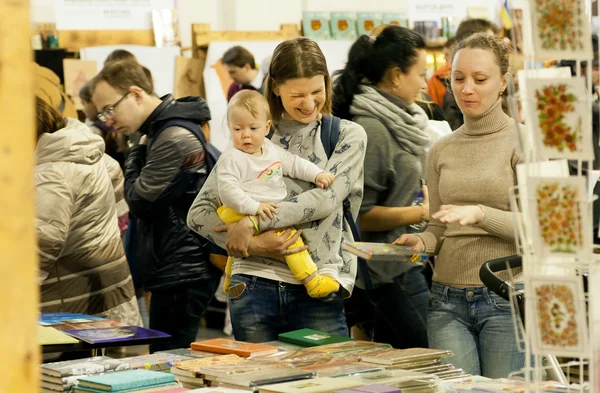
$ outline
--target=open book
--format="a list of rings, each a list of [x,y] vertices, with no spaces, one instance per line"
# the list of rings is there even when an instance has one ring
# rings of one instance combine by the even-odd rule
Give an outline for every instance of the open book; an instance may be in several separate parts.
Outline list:
[[[342,247],[347,251],[357,256],[366,260],[379,261],[402,262],[422,265],[427,259],[427,255],[415,252],[413,249],[403,245],[397,245],[385,243],[353,242],[355,243],[344,242]]]

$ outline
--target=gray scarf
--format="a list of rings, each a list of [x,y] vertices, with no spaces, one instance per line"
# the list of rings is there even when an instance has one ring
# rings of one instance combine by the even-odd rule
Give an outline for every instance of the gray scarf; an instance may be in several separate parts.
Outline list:
[[[350,109],[350,113],[354,116],[362,116],[374,118],[382,122],[392,134],[403,149],[412,154],[421,156],[426,148],[431,144],[430,138],[426,130],[428,126],[428,117],[421,107],[416,104],[412,104],[408,105],[401,100],[371,86],[364,84],[360,86],[360,93],[354,96]]]

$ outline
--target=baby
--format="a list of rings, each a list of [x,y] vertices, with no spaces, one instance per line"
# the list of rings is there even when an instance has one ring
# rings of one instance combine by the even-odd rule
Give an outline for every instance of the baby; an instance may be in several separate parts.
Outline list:
[[[260,93],[250,90],[243,90],[236,94],[228,104],[227,118],[232,137],[233,147],[226,149],[219,159],[217,167],[218,191],[223,205],[218,210],[219,217],[226,224],[237,222],[248,214],[258,230],[255,214],[265,220],[277,213],[277,203],[287,198],[287,190],[283,179],[284,175],[314,183],[321,188],[327,188],[334,182],[334,175],[323,171],[313,163],[292,154],[266,139],[271,127],[270,113],[267,101]],[[315,264],[306,250],[285,257],[285,261],[296,279],[303,283],[311,297],[324,297],[339,290],[339,283],[330,277],[319,275]],[[229,257],[226,265],[224,289],[226,293],[231,282],[232,258]],[[302,247],[304,244],[301,238],[289,248]],[[292,235],[297,231],[292,230]]]

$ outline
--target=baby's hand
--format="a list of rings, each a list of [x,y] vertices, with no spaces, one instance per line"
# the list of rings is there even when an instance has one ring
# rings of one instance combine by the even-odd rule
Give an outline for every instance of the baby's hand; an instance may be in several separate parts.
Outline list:
[[[267,202],[265,203],[260,203],[256,215],[260,216],[263,221],[267,221],[267,217],[272,220],[274,214],[278,213],[276,209],[277,205],[274,203]]]
[[[316,185],[320,188],[326,189],[327,188],[334,182],[335,178],[335,177],[332,173],[326,172],[322,172],[317,175],[315,182]]]

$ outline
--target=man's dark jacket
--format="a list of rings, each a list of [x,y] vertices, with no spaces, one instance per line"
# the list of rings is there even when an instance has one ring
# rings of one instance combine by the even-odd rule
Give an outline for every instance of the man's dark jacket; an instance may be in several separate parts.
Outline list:
[[[176,100],[168,94],[140,128],[141,133],[148,135],[148,145],[138,145],[131,148],[125,166],[125,194],[132,214],[139,220],[137,238],[137,266],[140,271],[144,288],[149,291],[177,288],[204,283],[218,283],[220,273],[209,261],[209,243],[191,231],[185,223],[188,210],[207,177],[204,148],[198,138],[188,129],[176,126],[167,128],[159,132],[166,121],[184,119],[199,124],[210,121],[210,112],[204,100],[199,97],[188,97]]]

